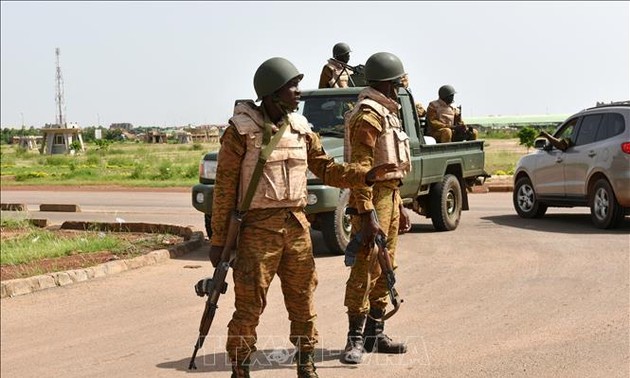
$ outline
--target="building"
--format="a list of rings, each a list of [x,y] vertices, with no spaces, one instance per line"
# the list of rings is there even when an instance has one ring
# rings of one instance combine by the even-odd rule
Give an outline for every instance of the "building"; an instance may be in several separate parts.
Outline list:
[[[79,151],[82,152],[86,150],[82,139],[82,132],[77,123],[70,123],[64,126],[56,124],[46,124],[44,128],[42,128],[42,144],[40,148],[40,153],[49,155],[52,154],[72,154]],[[72,148],[73,144],[76,140],[78,143],[78,151]]]

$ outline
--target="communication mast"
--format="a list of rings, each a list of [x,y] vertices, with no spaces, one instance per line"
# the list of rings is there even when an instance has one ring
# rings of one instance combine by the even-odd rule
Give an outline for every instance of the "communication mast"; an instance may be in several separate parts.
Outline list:
[[[65,117],[65,105],[64,92],[63,79],[61,71],[60,62],[60,49],[56,47],[55,51],[56,57],[56,97],[55,97],[57,108],[57,114],[56,121],[58,125],[62,128],[66,126]]]

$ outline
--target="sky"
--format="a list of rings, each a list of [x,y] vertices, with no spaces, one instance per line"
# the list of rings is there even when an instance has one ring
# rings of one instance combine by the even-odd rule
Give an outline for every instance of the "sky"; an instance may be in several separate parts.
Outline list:
[[[64,82],[66,122],[76,122],[82,127],[128,122],[136,126],[173,126],[228,123],[235,99],[254,98],[253,75],[260,64],[275,55],[289,59],[305,75],[300,85],[302,89],[316,88],[322,68],[337,42],[347,42],[352,50],[349,65],[363,64],[374,53],[384,51],[394,53],[403,61],[415,99],[426,105],[437,98],[437,89],[446,83],[456,87],[455,103],[462,105],[463,117],[511,115],[571,114],[600,102],[630,100],[630,2],[414,2],[410,1],[292,2],[216,2],[126,2],[53,2],[1,1],[1,127],[39,127],[56,121],[56,47],[60,48],[60,64]]]

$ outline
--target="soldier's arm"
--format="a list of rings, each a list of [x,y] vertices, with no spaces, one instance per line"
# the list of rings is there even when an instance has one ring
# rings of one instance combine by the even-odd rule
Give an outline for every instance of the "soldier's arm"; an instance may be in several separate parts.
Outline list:
[[[377,113],[369,109],[365,109],[359,113],[351,120],[350,126],[351,138],[351,162],[369,169],[373,168],[376,142],[382,130],[381,120]],[[359,215],[368,212],[374,209],[372,201],[372,187],[365,186],[365,187],[355,189],[352,191],[356,201],[356,205]]]
[[[218,163],[213,196],[212,215],[212,245],[223,246],[225,243],[231,213],[236,209],[237,201],[237,190],[239,183],[242,159],[245,152],[245,142],[234,126],[229,126],[221,138],[221,147],[218,154]]]
[[[366,182],[366,175],[369,169],[356,164],[336,163],[333,158],[327,155],[323,149],[319,136],[315,133],[307,134],[307,161],[309,170],[318,177],[322,179],[324,184],[341,188],[347,188],[362,187],[368,185]]]
[[[325,65],[322,70],[320,77],[319,86],[319,88],[327,88],[329,87],[329,83],[332,79],[333,77],[333,73],[329,66]]]

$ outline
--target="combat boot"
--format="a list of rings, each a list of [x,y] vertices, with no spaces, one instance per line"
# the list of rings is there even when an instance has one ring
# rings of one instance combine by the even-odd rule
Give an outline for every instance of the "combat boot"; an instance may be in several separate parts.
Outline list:
[[[357,364],[361,363],[363,352],[363,345],[364,341],[362,333],[363,327],[366,317],[366,315],[352,315],[348,314],[349,322],[349,330],[347,336],[347,343],[342,357],[341,362],[349,364]]]
[[[384,310],[374,309],[370,309],[370,314],[367,319],[363,336],[364,338],[364,348],[366,352],[384,353],[393,354],[402,354],[407,352],[407,346],[403,343],[394,343],[389,337],[383,333],[384,329],[384,321],[378,321],[374,319],[380,319],[384,314]]]
[[[250,371],[249,360],[247,360],[240,362],[240,363],[236,361],[232,361],[232,373],[231,378],[250,378]]]
[[[314,362],[314,352],[312,351],[308,352],[298,351],[297,358],[297,378],[318,378],[318,374],[316,372],[316,368]]]

